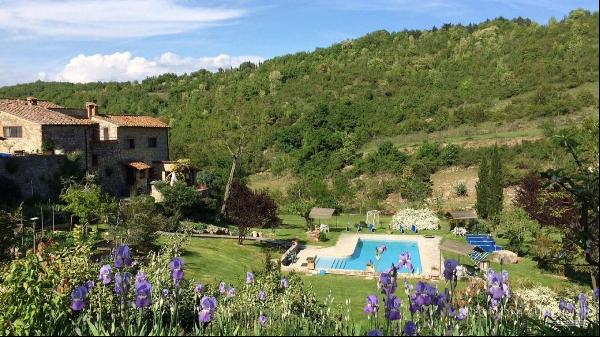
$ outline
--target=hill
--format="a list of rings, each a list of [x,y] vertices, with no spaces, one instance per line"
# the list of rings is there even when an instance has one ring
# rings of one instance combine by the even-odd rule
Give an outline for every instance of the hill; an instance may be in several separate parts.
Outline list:
[[[165,74],[138,82],[73,84],[69,83],[39,82],[0,88],[0,97],[18,97],[35,96],[67,106],[81,106],[84,101],[95,99],[102,110],[114,113],[150,114],[170,119],[172,125],[171,144],[173,157],[189,157],[206,170],[202,178],[219,187],[223,184],[232,160],[222,141],[231,137],[231,131],[241,127],[249,130],[239,176],[244,177],[252,173],[268,171],[277,176],[284,173],[299,177],[324,178],[330,188],[361,176],[391,173],[398,175],[406,166],[390,170],[382,160],[370,158],[383,148],[381,153],[400,160],[400,156],[385,149],[389,142],[400,147],[418,147],[423,140],[432,139],[440,143],[460,142],[487,132],[466,132],[472,130],[504,129],[523,121],[533,126],[530,133],[507,134],[508,138],[524,136],[526,141],[536,141],[544,135],[538,121],[553,121],[558,116],[598,115],[598,14],[576,9],[561,21],[552,20],[544,26],[523,18],[510,20],[499,18],[472,25],[446,25],[428,30],[395,32],[377,31],[357,39],[344,41],[326,48],[273,58],[259,65],[246,63],[237,68],[212,73],[204,70],[184,75]],[[437,168],[455,163],[437,162],[423,170],[422,155],[418,166],[413,159],[402,160],[420,180],[426,181]],[[395,185],[381,192],[385,195],[401,188]],[[463,156],[478,156],[477,151]],[[471,164],[475,159],[468,159],[463,164]]]

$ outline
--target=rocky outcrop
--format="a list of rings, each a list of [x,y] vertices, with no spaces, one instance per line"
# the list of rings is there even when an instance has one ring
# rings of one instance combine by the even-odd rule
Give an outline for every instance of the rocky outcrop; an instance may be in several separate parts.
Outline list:
[[[489,259],[493,262],[500,263],[514,264],[519,263],[520,259],[517,254],[511,251],[507,250],[499,250],[501,251],[496,251],[491,254]]]

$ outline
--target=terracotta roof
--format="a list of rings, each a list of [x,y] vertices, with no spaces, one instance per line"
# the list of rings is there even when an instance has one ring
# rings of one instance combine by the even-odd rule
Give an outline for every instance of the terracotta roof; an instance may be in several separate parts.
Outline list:
[[[134,168],[138,170],[143,170],[150,169],[151,167],[151,166],[143,162],[139,162],[138,161],[134,162],[131,162],[127,165]]]
[[[26,101],[22,100],[10,100],[2,99],[0,102],[0,111],[43,125],[92,125],[97,123],[88,119],[79,119],[54,111],[48,109],[47,107],[61,107],[50,102],[40,101],[39,100],[37,105],[28,105]]]
[[[92,118],[102,121],[105,121],[113,124],[117,126],[128,127],[137,127],[160,128],[167,128],[170,126],[159,119],[154,117],[145,116],[121,115],[97,115]]]

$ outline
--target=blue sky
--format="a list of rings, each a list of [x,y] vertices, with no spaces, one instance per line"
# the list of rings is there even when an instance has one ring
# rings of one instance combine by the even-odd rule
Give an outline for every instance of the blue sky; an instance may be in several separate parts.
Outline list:
[[[38,79],[80,82],[142,79],[147,76],[168,72],[182,73],[204,68],[214,71],[220,67],[235,66],[246,60],[257,61],[293,52],[313,50],[317,47],[325,47],[345,39],[355,38],[375,30],[399,31],[405,29],[426,29],[446,23],[474,23],[500,16],[511,18],[519,16],[530,18],[544,25],[550,17],[562,18],[575,8],[598,10],[598,1],[504,0],[427,0],[419,1],[397,0],[263,0],[227,0],[223,1],[177,0],[0,0],[0,85],[28,82]]]

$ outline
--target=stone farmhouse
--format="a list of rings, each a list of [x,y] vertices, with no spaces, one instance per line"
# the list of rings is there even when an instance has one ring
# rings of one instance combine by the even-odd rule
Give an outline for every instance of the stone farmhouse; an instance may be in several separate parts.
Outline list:
[[[30,97],[25,100],[17,99],[0,99],[0,157],[11,158],[34,162],[43,156],[56,157],[74,152],[80,152],[82,169],[88,172],[94,172],[99,176],[101,185],[104,190],[116,196],[129,196],[150,191],[150,181],[165,179],[165,166],[169,166],[169,125],[157,118],[145,116],[113,115],[100,113],[97,104],[92,102],[85,103],[85,108],[67,108],[54,103]],[[33,175],[30,167],[27,175]]]

